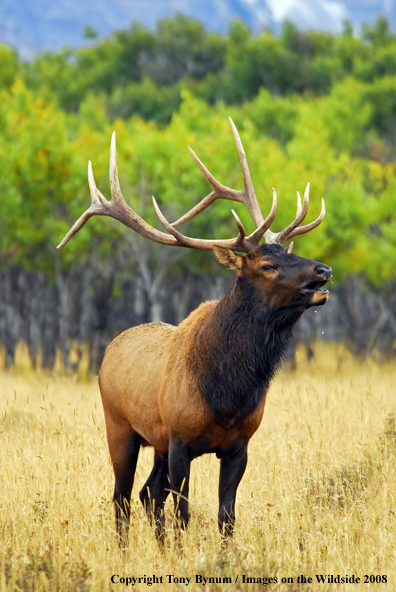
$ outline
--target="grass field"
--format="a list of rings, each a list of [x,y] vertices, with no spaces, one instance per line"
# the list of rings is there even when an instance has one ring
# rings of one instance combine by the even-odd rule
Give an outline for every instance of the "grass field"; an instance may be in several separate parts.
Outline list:
[[[138,492],[150,472],[153,453],[149,448],[141,451],[132,499],[132,521],[129,552],[120,553],[115,535],[112,503],[113,475],[108,453],[100,396],[96,379],[33,372],[23,364],[0,375],[0,591],[19,590],[105,591],[126,589],[122,578],[142,577],[133,590],[290,590],[396,590],[396,488],[396,396],[396,365],[353,361],[341,349],[321,346],[309,366],[298,351],[298,372],[280,371],[271,388],[262,426],[250,442],[248,467],[238,491],[235,539],[227,548],[222,548],[217,528],[217,502],[218,462],[212,454],[193,461],[190,496],[192,517],[188,531],[183,537],[183,555],[174,550],[173,531],[169,531],[169,550],[161,553],[138,500]],[[360,577],[360,583],[328,583],[327,576]],[[300,575],[313,578],[311,585],[296,581]],[[166,512],[169,525],[172,509],[167,503]],[[317,583],[317,575],[326,576],[325,583]],[[153,575],[163,580],[150,586]],[[266,587],[264,578],[277,579]]]

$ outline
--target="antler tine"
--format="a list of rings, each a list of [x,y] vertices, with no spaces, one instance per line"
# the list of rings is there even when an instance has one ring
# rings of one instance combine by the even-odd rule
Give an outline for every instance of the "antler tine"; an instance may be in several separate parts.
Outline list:
[[[244,181],[245,189],[243,193],[245,198],[244,201],[249,210],[256,225],[259,226],[264,222],[264,218],[260,209],[254,189],[249,169],[245,152],[238,132],[233,120],[229,117],[230,122],[237,147],[241,164]]]
[[[57,247],[59,249],[63,247],[80,229],[88,220],[91,216],[103,214],[102,208],[109,203],[96,187],[96,185],[93,173],[91,160],[88,164],[88,178],[91,197],[91,205],[80,217],[74,224],[61,242]]]
[[[303,232],[307,232],[309,229],[296,233],[297,228],[305,218],[308,211],[309,203],[309,189],[310,185],[308,182],[304,194],[303,202],[301,206],[301,197],[297,191],[297,208],[296,217],[294,221],[281,231],[277,233],[267,230],[265,234],[265,239],[267,243],[276,243],[281,244],[294,236]],[[310,225],[307,225],[300,228],[303,229]],[[321,220],[317,223],[319,224]]]
[[[317,219],[314,221],[308,224],[299,227],[294,230],[288,235],[287,239],[289,239],[301,234],[305,233],[315,228],[321,223],[324,218],[325,214],[325,203],[323,197],[322,200],[322,205],[321,212]]]
[[[235,190],[231,189],[221,184],[212,174],[202,162],[189,145],[188,147],[189,151],[197,165],[200,169],[204,175],[213,187],[216,192],[217,189],[219,193],[219,197],[223,197],[223,193],[225,194],[225,198],[230,199],[234,199],[235,193],[239,194],[242,192]],[[242,197],[237,196],[240,198],[236,201],[242,201]]]
[[[274,219],[277,211],[277,198],[276,193],[273,187],[273,198],[272,205],[270,213],[266,219],[249,237],[252,243],[255,243],[258,247],[260,240],[265,234],[268,230]]]
[[[181,246],[186,246],[186,247],[190,246],[189,241],[195,240],[185,236],[172,226],[165,217],[162,213],[158,205],[154,196],[152,196],[152,200],[154,208],[159,219],[163,225],[175,238]]]
[[[217,199],[222,198],[244,203],[248,209],[256,226],[260,226],[264,221],[254,190],[246,157],[240,137],[235,125],[230,117],[229,118],[239,155],[244,181],[244,190],[238,190],[232,189],[220,183],[210,172],[190,147],[189,150],[194,160],[201,171],[213,187],[213,191],[204,198],[193,208],[176,221],[172,223],[172,227],[189,220],[212,204]]]
[[[222,198],[240,202],[244,201],[243,191],[234,190],[223,185],[213,176],[189,145],[188,147],[189,151],[197,165],[206,178],[211,184],[213,187],[213,191],[204,198],[195,206],[172,224],[173,227],[189,220],[204,210],[217,199]]]
[[[88,180],[91,198],[92,204],[101,204],[101,199],[103,199],[105,203],[108,203],[106,199],[98,190],[96,186],[96,185],[93,173],[92,164],[90,160],[88,163]],[[99,198],[99,193],[100,193],[100,197]]]
[[[302,210],[301,197],[299,192],[297,190],[297,204],[296,215],[296,219],[300,215]]]
[[[111,200],[115,203],[126,203],[122,194],[118,176],[117,157],[116,143],[115,132],[113,132],[111,140],[110,155],[110,165],[109,174],[110,180]]]
[[[238,227],[239,231],[239,236],[238,238],[243,241],[244,240],[246,236],[246,232],[244,227],[239,217],[236,212],[232,209],[231,211]]]

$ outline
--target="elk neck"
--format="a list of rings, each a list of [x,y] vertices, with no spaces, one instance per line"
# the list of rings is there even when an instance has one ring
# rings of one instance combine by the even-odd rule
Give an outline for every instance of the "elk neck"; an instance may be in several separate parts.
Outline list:
[[[292,333],[292,328],[302,313],[292,308],[273,310],[264,305],[252,282],[248,278],[240,277],[200,325],[195,336],[194,365],[199,378],[198,382],[201,395],[215,418],[240,417],[247,417],[253,412],[268,389],[271,380],[284,358]]]

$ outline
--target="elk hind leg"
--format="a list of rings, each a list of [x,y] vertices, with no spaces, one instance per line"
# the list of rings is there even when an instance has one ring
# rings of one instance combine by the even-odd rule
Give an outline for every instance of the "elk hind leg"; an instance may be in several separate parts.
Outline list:
[[[170,490],[169,480],[168,457],[168,453],[161,454],[155,449],[154,462],[154,466],[149,476],[140,493],[140,499],[145,509],[151,525],[155,527],[155,535],[158,542],[163,545],[165,534],[165,525],[164,508],[165,502]]]
[[[109,449],[115,476],[115,484],[113,500],[115,509],[116,527],[119,537],[119,542],[121,547],[125,547],[128,542],[128,537],[130,514],[130,501],[140,446],[142,441],[141,436],[134,431],[129,424],[117,425],[111,425],[107,417],[107,432]]]

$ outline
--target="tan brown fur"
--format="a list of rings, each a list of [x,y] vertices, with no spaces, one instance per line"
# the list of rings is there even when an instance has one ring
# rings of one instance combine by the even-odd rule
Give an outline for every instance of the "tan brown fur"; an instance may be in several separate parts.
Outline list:
[[[177,327],[156,323],[138,326],[124,332],[109,345],[98,377],[107,424],[107,431],[110,435],[112,459],[118,455],[117,445],[122,446],[122,438],[114,438],[112,432],[117,430],[117,426],[127,425],[143,437],[145,443],[163,453],[168,451],[170,432],[187,441],[203,437],[207,439],[209,448],[228,447],[235,438],[250,439],[260,424],[264,409],[265,397],[261,406],[249,417],[238,423],[231,421],[221,426],[217,425],[201,398],[196,376],[189,374],[186,362],[194,353],[194,338],[199,326],[207,321],[218,302],[209,301],[202,304]]]
[[[108,346],[99,376],[99,382],[106,419],[109,415],[113,421],[128,422],[133,429],[142,436],[145,442],[153,446],[158,450],[164,453],[168,448],[168,430],[161,417],[159,406],[159,396],[161,383],[169,356],[169,341],[176,328],[169,325],[154,323],[131,328],[123,333]],[[111,456],[117,452],[111,450]]]

